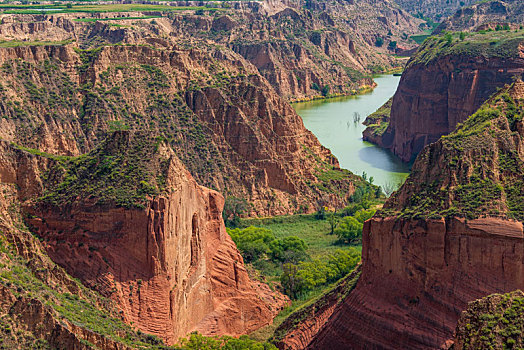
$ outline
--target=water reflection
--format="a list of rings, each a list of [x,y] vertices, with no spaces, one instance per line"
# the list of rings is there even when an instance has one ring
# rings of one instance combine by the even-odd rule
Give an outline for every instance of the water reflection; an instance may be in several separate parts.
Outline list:
[[[409,165],[403,163],[390,152],[362,140],[362,131],[366,128],[361,124],[365,117],[377,109],[393,95],[399,82],[400,78],[389,75],[374,78],[378,85],[374,91],[365,95],[344,97],[294,104],[295,109],[302,118],[306,127],[313,132],[324,146],[328,147],[339,160],[341,167],[348,169],[355,173],[360,175],[364,172],[373,177],[377,184],[382,185],[389,183],[397,183],[406,177],[410,170]]]

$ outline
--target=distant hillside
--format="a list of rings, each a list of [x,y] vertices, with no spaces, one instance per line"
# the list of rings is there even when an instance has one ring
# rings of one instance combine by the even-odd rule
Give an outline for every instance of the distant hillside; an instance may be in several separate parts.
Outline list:
[[[445,30],[450,31],[474,31],[490,29],[495,30],[507,27],[514,29],[519,29],[524,23],[524,2],[517,0],[494,0],[490,1],[482,1],[471,6],[460,9],[452,16],[448,18],[435,29],[435,33],[439,33]]]
[[[458,9],[464,6],[470,5],[476,2],[478,0],[395,0],[402,8],[415,15],[417,14],[431,19],[436,22],[439,22],[451,15]]]

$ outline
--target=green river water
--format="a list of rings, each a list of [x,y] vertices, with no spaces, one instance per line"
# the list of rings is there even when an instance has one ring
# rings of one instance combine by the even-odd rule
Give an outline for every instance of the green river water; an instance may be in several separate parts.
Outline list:
[[[305,127],[311,131],[325,147],[329,148],[338,159],[341,167],[349,170],[356,174],[361,175],[366,172],[368,176],[373,176],[375,184],[382,185],[389,183],[394,185],[406,178],[410,170],[410,166],[402,162],[389,151],[362,140],[362,132],[366,127],[361,124],[367,116],[375,111],[387,101],[394,94],[401,77],[390,75],[385,75],[373,78],[378,85],[372,92],[363,95],[343,97],[293,104],[296,111],[302,117]],[[360,115],[360,122],[355,122],[354,117],[355,112]]]

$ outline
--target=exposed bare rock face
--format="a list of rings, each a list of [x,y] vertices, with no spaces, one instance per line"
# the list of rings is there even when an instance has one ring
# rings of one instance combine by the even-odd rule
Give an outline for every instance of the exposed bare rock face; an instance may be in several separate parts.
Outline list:
[[[361,265],[358,265],[352,273],[342,280],[331,290],[324,294],[317,300],[306,307],[300,309],[288,317],[275,331],[273,338],[273,342],[281,349],[305,349],[319,331],[329,320],[341,302],[352,291],[356,284],[361,273]]]
[[[311,349],[338,348],[366,349],[373,348],[397,348],[425,349],[446,348],[451,345],[454,331],[461,312],[472,301],[492,293],[503,293],[523,288],[524,235],[523,230],[524,211],[522,207],[524,159],[524,130],[522,119],[524,115],[524,83],[518,81],[490,99],[456,131],[424,149],[415,162],[412,173],[404,185],[386,203],[381,213],[364,224],[362,273],[355,289],[338,305],[330,318],[306,347]]]
[[[7,48],[0,49],[0,64],[3,76],[0,89],[2,118],[0,136],[10,141],[54,154],[75,155],[90,151],[109,131],[121,129],[149,130],[168,140],[186,167],[199,183],[232,196],[244,198],[253,203],[252,212],[263,215],[314,211],[319,203],[329,204],[347,200],[360,178],[340,169],[337,161],[304,126],[300,118],[289,104],[281,98],[253,66],[236,53],[202,43],[190,49],[184,44],[168,44],[169,48],[140,45],[103,46],[92,50],[79,50],[74,44]],[[318,186],[322,172],[339,171],[344,179]]]
[[[386,53],[388,41],[396,41],[404,47],[413,48],[414,44],[407,39],[408,35],[421,32],[419,26],[423,21],[413,17],[388,1],[361,1],[357,4],[345,1],[328,2],[307,0],[297,2],[279,1],[249,2],[231,2],[219,11],[196,16],[194,11],[177,11],[163,14],[159,12],[84,14],[80,17],[107,18],[119,17],[118,23],[128,27],[113,27],[111,21],[78,23],[73,21],[79,14],[51,14],[47,16],[5,15],[0,18],[0,38],[6,40],[49,40],[53,41],[76,40],[82,48],[95,47],[103,43],[110,44],[120,43],[131,44],[141,43],[159,45],[175,40],[192,38],[191,47],[198,41],[213,42],[235,51],[257,67],[259,71],[273,86],[281,96],[289,100],[306,99],[321,95],[321,88],[329,86],[330,93],[343,94],[355,93],[359,88],[373,85],[369,73],[403,65],[406,61],[376,52]],[[162,19],[126,20],[125,16],[138,17],[144,15],[163,15]],[[384,38],[386,45],[380,48],[374,45],[378,37]],[[193,2],[198,7],[203,3]],[[187,6],[191,2],[179,4]]]
[[[136,136],[127,132],[118,132],[98,149],[78,160],[83,165],[68,170],[65,175],[60,175],[60,167],[51,169],[50,178],[64,176],[55,187],[50,184],[42,199],[25,204],[26,209],[31,215],[28,221],[32,230],[40,237],[51,259],[90,288],[115,301],[126,323],[131,324],[146,333],[157,335],[170,344],[194,330],[206,335],[240,335],[248,333],[272,322],[273,318],[287,302],[286,298],[269,290],[266,285],[255,285],[251,282],[243,265],[243,260],[225,229],[221,214],[224,200],[221,194],[198,185],[172,151],[163,145],[150,146],[154,139],[146,136]],[[123,178],[138,174],[127,171],[136,171],[145,175],[129,183],[115,181],[113,187],[105,187],[105,181],[117,175],[114,171],[107,176],[106,162],[111,160]],[[90,168],[85,173],[78,169],[97,163],[94,168]],[[151,196],[155,185],[160,189],[156,196]],[[151,159],[142,159],[144,148]],[[68,182],[73,173],[79,180]],[[89,176],[89,182],[83,183],[83,176]],[[158,147],[157,155],[152,148]],[[105,196],[99,190],[106,190]]]
[[[461,9],[441,23],[434,31],[435,34],[444,31],[474,31],[490,29],[494,30],[501,27],[507,26],[512,29],[518,29],[524,21],[524,5],[521,1],[515,0],[491,0],[493,1],[480,2]]]
[[[4,141],[0,141],[0,230],[2,234],[0,240],[0,346],[7,348],[19,348],[90,349],[94,348],[107,349],[116,349],[149,348],[154,344],[158,344],[158,339],[142,334],[138,334],[121,320],[121,316],[114,304],[81,284],[70,276],[50,259],[40,241],[31,234],[23,221],[24,214],[19,201],[41,195],[43,188],[43,182],[41,176],[54,166],[56,160],[22,150]]]
[[[516,76],[521,77],[524,71],[523,37],[510,31],[505,33],[475,34],[468,37],[463,41],[455,38],[452,44],[447,44],[442,36],[427,40],[408,64],[393,99],[388,128],[377,133],[370,129],[366,134],[366,139],[377,143],[382,147],[390,149],[405,162],[411,161],[427,145],[450,133],[469,116],[473,113],[494,93],[505,84],[511,83]],[[495,48],[489,46],[489,40],[498,41],[502,45]]]

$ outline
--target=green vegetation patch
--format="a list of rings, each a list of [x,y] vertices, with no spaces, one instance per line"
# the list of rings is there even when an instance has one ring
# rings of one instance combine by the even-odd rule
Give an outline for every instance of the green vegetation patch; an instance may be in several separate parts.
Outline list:
[[[52,168],[47,175],[47,189],[38,201],[59,206],[78,201],[93,201],[100,205],[111,204],[128,208],[143,208],[148,198],[158,195],[165,188],[165,177],[170,158],[162,159],[158,154],[158,148],[163,141],[161,138],[156,138],[143,134],[133,135],[125,131],[117,131],[97,148],[88,154],[77,157],[72,157],[61,161]]]
[[[522,349],[524,345],[524,294],[520,291],[516,291],[508,294],[494,294],[479,300],[470,303],[467,309],[462,315],[457,328],[457,342],[463,349]]]
[[[140,20],[145,19],[160,18],[163,16],[154,16],[148,15],[150,16],[130,17],[122,17],[102,18],[81,18],[75,19],[72,21],[81,22],[87,22],[108,21],[129,20]]]
[[[366,131],[371,132],[372,136],[378,137],[382,136],[387,129],[389,122],[390,118],[393,96],[383,105],[376,111],[368,116],[364,121],[363,124],[367,126]]]
[[[206,7],[198,6],[173,6],[165,5],[143,4],[97,4],[99,5],[83,4],[79,5],[75,4],[70,7],[63,5],[24,5],[0,4],[0,13],[11,14],[46,14],[69,13],[93,13],[116,12],[129,12],[152,11],[182,11],[189,10],[193,11],[206,9]]]
[[[519,47],[524,40],[524,31],[498,31],[471,33],[466,34],[461,32],[451,33],[446,33],[436,36],[432,36],[426,39],[417,52],[408,64],[408,67],[413,65],[420,64],[426,65],[441,57],[449,56],[460,57],[466,56],[473,57],[484,57],[509,58],[518,57]]]
[[[61,46],[69,44],[74,41],[70,40],[56,41],[31,41],[9,40],[3,40],[1,41],[0,42],[0,47],[8,48],[9,47],[32,46]]]

